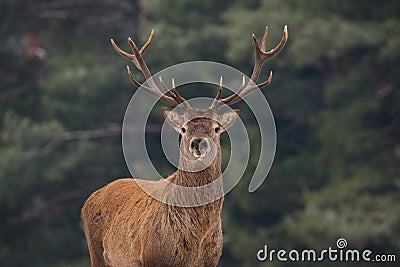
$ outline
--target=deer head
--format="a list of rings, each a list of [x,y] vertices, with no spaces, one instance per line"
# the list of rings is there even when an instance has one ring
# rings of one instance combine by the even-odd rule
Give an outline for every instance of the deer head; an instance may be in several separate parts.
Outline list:
[[[168,88],[160,76],[159,79],[162,90],[154,81],[152,75],[143,58],[143,55],[153,39],[154,33],[154,28],[146,42],[139,50],[131,38],[127,39],[133,53],[128,53],[117,46],[112,38],[111,43],[116,52],[133,63],[143,74],[147,82],[148,86],[138,82],[133,75],[129,66],[127,66],[128,75],[133,84],[155,96],[165,103],[174,106],[181,105],[184,114],[180,114],[176,111],[166,107],[162,107],[162,112],[167,122],[181,135],[180,152],[180,169],[187,167],[189,171],[199,171],[213,162],[220,165],[221,160],[220,151],[220,134],[225,131],[234,124],[239,114],[239,109],[230,110],[220,115],[219,116],[218,112],[222,105],[231,105],[239,101],[255,90],[260,89],[270,84],[272,77],[272,70],[267,80],[261,83],[256,84],[261,72],[262,66],[266,60],[276,55],[282,50],[286,43],[288,36],[287,27],[285,25],[282,38],[278,45],[270,51],[266,51],[266,46],[268,35],[268,27],[265,28],[265,32],[260,45],[255,35],[252,35],[255,48],[255,61],[252,74],[248,83],[246,85],[244,76],[241,86],[235,93],[225,98],[221,99],[221,95],[223,86],[221,77],[217,94],[210,107],[205,109],[198,109],[191,107],[189,103],[179,94],[175,86],[174,78],[172,81],[172,87]]]

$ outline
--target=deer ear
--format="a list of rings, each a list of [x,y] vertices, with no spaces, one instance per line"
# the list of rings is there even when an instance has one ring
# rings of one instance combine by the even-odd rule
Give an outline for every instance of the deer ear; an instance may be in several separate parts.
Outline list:
[[[218,117],[218,121],[221,125],[223,127],[223,131],[224,131],[230,128],[236,121],[239,115],[240,111],[239,109],[234,109],[226,112],[219,116]]]
[[[178,113],[177,112],[166,107],[161,107],[161,110],[163,115],[166,120],[176,131],[180,132],[181,128],[183,124],[183,116],[182,116]]]

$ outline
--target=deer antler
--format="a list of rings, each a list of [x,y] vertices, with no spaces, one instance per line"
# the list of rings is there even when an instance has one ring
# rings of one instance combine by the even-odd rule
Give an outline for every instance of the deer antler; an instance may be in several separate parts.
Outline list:
[[[222,77],[221,75],[220,79],[218,91],[216,96],[213,101],[212,106],[211,104],[210,109],[214,109],[216,110],[218,108],[219,102],[221,95],[223,86],[222,81]]]
[[[171,105],[177,105],[182,104],[186,110],[190,107],[189,103],[182,97],[178,93],[175,87],[174,80],[172,80],[172,90],[167,90],[166,94],[170,95],[168,96],[161,92],[158,86],[154,81],[151,73],[144,60],[142,56],[151,43],[154,35],[154,29],[152,29],[147,41],[139,50],[135,44],[129,36],[128,42],[132,50],[133,54],[128,53],[120,48],[118,46],[112,38],[111,43],[115,51],[122,56],[127,59],[131,61],[143,74],[148,83],[149,86],[146,86],[138,82],[134,77],[129,66],[127,68],[128,75],[133,84],[139,88],[141,88],[157,97],[164,102]],[[165,84],[163,82],[160,78],[161,85],[166,88]]]
[[[240,87],[235,93],[223,99],[219,100],[220,105],[222,103],[229,105],[236,103],[255,90],[260,89],[270,84],[272,77],[272,71],[271,71],[267,80],[261,83],[257,84],[256,83],[261,73],[262,67],[266,60],[278,54],[282,50],[286,43],[288,38],[288,33],[287,26],[285,25],[280,43],[273,49],[269,51],[265,51],[268,37],[268,28],[266,25],[264,36],[263,35],[261,47],[254,33],[252,36],[255,48],[255,61],[253,71],[249,82],[245,86],[245,78],[243,77],[242,85]],[[212,107],[217,108],[218,106],[213,103]]]

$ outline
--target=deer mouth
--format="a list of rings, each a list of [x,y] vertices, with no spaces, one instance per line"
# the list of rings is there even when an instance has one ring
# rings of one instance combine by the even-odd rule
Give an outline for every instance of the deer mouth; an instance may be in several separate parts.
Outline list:
[[[212,139],[204,137],[203,138],[195,137],[190,139],[189,143],[185,146],[182,157],[180,159],[180,169],[191,172],[198,172],[204,170],[212,165],[216,158],[217,154],[217,148],[215,144]]]
[[[196,158],[201,158],[205,156],[210,150],[210,146],[208,138],[192,138],[190,142],[190,145],[189,149],[193,154]]]

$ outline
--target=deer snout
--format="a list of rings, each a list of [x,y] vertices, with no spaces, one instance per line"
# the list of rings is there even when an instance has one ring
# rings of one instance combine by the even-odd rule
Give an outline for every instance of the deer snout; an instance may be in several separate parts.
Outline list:
[[[206,153],[210,150],[210,147],[209,142],[207,138],[192,138],[190,142],[190,149],[194,154],[196,157],[200,157],[200,156],[205,154]]]

